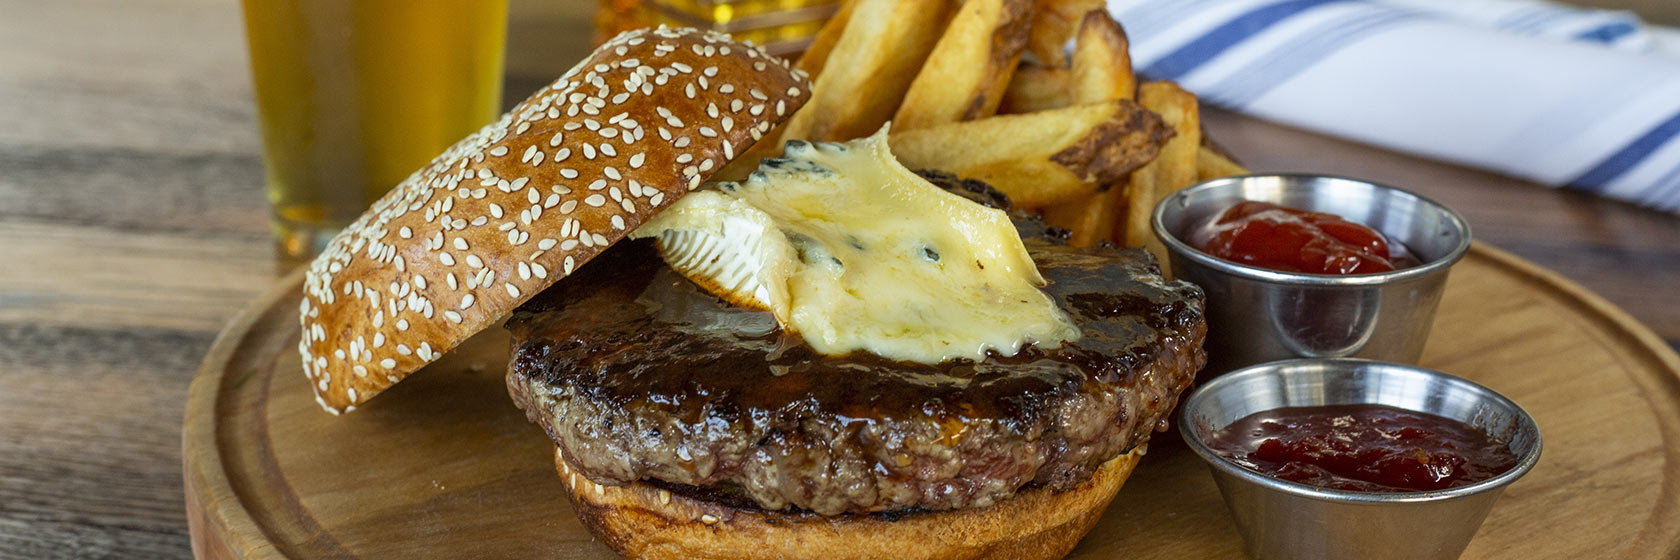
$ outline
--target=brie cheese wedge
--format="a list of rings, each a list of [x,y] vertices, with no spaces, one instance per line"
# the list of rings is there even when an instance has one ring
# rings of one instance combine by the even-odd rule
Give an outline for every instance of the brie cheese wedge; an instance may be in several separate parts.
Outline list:
[[[989,352],[1011,357],[1028,344],[1054,346],[1080,338],[1078,328],[1040,287],[1045,284],[1008,216],[932,185],[903,166],[889,153],[886,127],[873,136],[843,144],[789,141],[782,158],[766,159],[744,183],[718,183],[715,189],[692,192],[633,232],[632,237],[653,237],[670,267],[736,306],[770,311],[786,331],[798,334],[818,352],[836,356],[864,350],[889,359],[932,364],[954,359],[984,360]]]

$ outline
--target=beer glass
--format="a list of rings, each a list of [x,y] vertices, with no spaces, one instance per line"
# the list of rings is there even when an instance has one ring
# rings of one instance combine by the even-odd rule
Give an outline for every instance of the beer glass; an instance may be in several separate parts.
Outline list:
[[[278,252],[285,259],[307,259],[379,197],[453,143],[499,116],[507,13],[507,0],[243,0],[256,101],[262,128],[266,182]]]

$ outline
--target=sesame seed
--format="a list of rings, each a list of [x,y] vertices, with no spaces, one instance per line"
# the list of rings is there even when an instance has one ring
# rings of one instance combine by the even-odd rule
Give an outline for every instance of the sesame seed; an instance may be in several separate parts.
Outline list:
[[[622,177],[615,167],[609,166],[604,168],[603,173],[609,178],[615,180],[621,180]]]
[[[489,208],[490,214],[495,218],[499,219],[504,216],[504,211],[502,207],[498,204],[494,203],[490,203]]]
[[[588,190],[600,190],[606,186],[606,181],[603,179],[597,179],[589,184],[587,187]]]
[[[538,248],[545,251],[550,249],[557,244],[555,239],[549,238],[545,238],[540,240],[538,244]]]
[[[397,352],[401,355],[407,356],[412,354],[412,350],[408,346],[404,344],[398,344],[396,347]]]
[[[584,200],[585,204],[596,207],[602,206],[605,202],[605,197],[599,194],[592,194]]]
[[[463,296],[458,307],[464,310],[470,308],[474,304],[475,300],[474,295],[470,293]]]
[[[579,176],[579,172],[574,169],[568,168],[562,168],[560,171],[561,176],[567,179],[574,179]]]
[[[624,230],[625,224],[621,216],[616,214],[611,217],[611,223],[612,227],[616,230]]]
[[[443,313],[445,317],[452,322],[457,323],[462,323],[462,316],[458,312],[451,310],[447,310]]]
[[[453,245],[456,249],[464,251],[468,249],[468,245],[466,240],[462,237],[456,237],[453,241]]]
[[[469,254],[466,258],[467,264],[473,268],[484,268],[484,264],[480,258],[475,254]]]
[[[629,163],[632,169],[641,167],[645,159],[645,154],[639,152],[629,157]]]
[[[595,148],[590,144],[586,143],[582,145],[582,152],[586,159],[592,160],[596,157]]]
[[[446,266],[455,266],[455,259],[450,253],[446,252],[441,252],[439,255],[439,260]]]
[[[520,292],[517,287],[510,283],[505,283],[504,286],[508,294],[512,297],[516,298],[520,296]]]
[[[508,152],[508,148],[505,146],[497,146],[489,151],[489,154],[493,156],[500,157],[505,156]],[[482,169],[478,172],[482,175],[487,175],[490,173],[488,169]]]
[[[395,368],[396,364],[395,360],[391,358],[386,358],[380,361],[380,366],[384,368],[389,369]]]

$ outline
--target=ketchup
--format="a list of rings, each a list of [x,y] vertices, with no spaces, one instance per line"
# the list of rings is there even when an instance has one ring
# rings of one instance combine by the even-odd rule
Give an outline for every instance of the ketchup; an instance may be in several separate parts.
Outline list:
[[[1214,433],[1206,444],[1217,453],[1249,469],[1276,478],[1328,489],[1374,492],[1405,492],[1437,490],[1467,485],[1497,476],[1515,467],[1517,460],[1509,447],[1471,426],[1448,418],[1381,405],[1338,405],[1276,409],[1247,416]]]
[[[1251,266],[1287,272],[1348,275],[1385,272],[1420,265],[1399,243],[1392,243],[1382,234],[1366,226],[1329,214],[1296,209],[1258,201],[1244,201],[1233,206],[1194,233],[1190,240],[1198,249],[1223,259]]]

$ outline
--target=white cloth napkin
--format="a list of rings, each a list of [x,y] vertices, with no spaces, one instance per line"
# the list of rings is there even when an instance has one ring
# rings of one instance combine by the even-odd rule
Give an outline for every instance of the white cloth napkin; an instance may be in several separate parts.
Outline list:
[[[1680,32],[1645,24],[1630,13],[1582,9],[1534,0],[1110,0],[1110,10],[1128,31],[1135,66],[1146,78],[1175,80],[1211,103],[1267,119],[1403,151],[1484,168],[1550,185],[1584,190],[1680,213]]]

